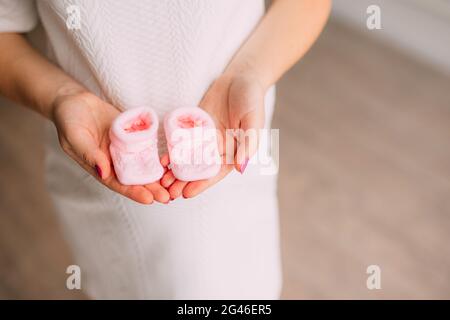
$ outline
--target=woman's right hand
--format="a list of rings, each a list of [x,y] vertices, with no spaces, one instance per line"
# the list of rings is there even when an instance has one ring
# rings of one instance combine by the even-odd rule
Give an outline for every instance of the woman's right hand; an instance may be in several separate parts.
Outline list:
[[[60,145],[65,152],[82,167],[100,182],[112,190],[140,203],[149,204],[155,200],[166,204],[170,198],[168,191],[162,187],[159,181],[143,186],[125,186],[119,182],[114,172],[109,152],[109,129],[114,118],[121,112],[117,109],[90,92],[78,91],[60,95],[53,104],[51,117],[57,129]],[[163,163],[163,167],[167,167],[168,163]]]

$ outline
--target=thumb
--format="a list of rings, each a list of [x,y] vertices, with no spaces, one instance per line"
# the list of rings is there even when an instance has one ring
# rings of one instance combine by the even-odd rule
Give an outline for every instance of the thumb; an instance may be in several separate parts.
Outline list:
[[[107,179],[111,173],[111,167],[109,158],[107,153],[103,151],[93,137],[89,134],[78,133],[74,139],[71,139],[70,143],[72,151],[76,157],[77,162],[82,166],[89,172],[100,179],[103,180]]]
[[[260,107],[247,113],[241,118],[240,122],[240,126],[237,135],[237,149],[235,159],[235,167],[240,173],[244,173],[244,171],[250,159],[254,156],[258,149],[259,139],[259,132],[264,126],[264,107]]]

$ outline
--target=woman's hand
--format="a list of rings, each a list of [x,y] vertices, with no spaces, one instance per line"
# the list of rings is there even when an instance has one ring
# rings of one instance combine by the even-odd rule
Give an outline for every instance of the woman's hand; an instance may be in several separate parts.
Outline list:
[[[72,78],[37,52],[26,40],[22,35],[13,33],[0,33],[0,93],[34,110],[55,123],[58,133],[60,143],[65,152],[89,173],[110,189],[141,203],[148,204],[155,200],[166,203],[169,199],[169,193],[158,183],[154,183],[144,186],[125,186],[119,183],[113,171],[109,154],[109,130],[112,120],[119,114],[119,110],[89,92]],[[167,167],[167,162],[162,164]]]
[[[241,129],[245,130],[262,128],[264,121],[264,92],[271,86],[297,61],[305,54],[318,37],[328,18],[331,6],[331,0],[273,0],[269,9],[256,28],[236,53],[230,62],[223,76],[215,81],[205,95],[200,106],[210,113],[216,122],[217,128],[223,133],[225,129]],[[234,167],[242,173],[245,169],[249,158],[256,152],[257,145],[254,140],[258,140],[253,131],[250,142],[245,142],[238,138],[238,147],[234,153],[227,149],[224,153],[224,161],[227,157],[227,153],[235,158],[233,163],[224,162],[220,173],[212,179],[192,182],[177,181],[170,170],[162,177],[161,184],[168,189],[172,200],[182,195],[187,198],[195,196],[225,177]],[[169,161],[166,154],[164,161]]]
[[[52,119],[56,126],[60,143],[64,151],[83,168],[110,189],[138,202],[145,204],[151,203],[155,200],[159,202],[167,203],[169,200],[169,192],[157,182],[143,186],[126,186],[121,184],[117,179],[112,168],[112,164],[109,152],[109,131],[111,122],[121,112],[113,106],[105,102],[93,94],[85,91],[61,95],[55,101],[52,110]],[[167,162],[163,165],[167,166]]]
[[[243,174],[249,160],[257,152],[258,138],[258,132],[264,125],[264,101],[265,91],[256,76],[245,75],[233,76],[225,74],[211,84],[199,106],[209,113],[214,120],[219,133],[219,149],[222,155],[222,166],[218,175],[210,179],[190,182],[181,181],[176,179],[171,171],[167,171],[161,180],[161,185],[168,189],[171,199],[175,199],[181,195],[186,198],[194,197],[222,179],[235,168]],[[226,133],[226,129],[242,129],[235,137],[236,141],[234,148],[227,148],[226,140],[234,137]],[[168,156],[164,155],[163,161],[168,163]]]

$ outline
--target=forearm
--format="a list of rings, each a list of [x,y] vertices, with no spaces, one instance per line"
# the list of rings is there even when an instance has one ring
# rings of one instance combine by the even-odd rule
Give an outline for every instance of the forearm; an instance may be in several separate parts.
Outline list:
[[[38,53],[26,40],[22,35],[13,33],[0,33],[0,94],[1,94],[26,106],[33,109],[47,118],[52,119],[52,107],[56,99],[60,96],[81,91],[85,89],[69,76]]]
[[[228,66],[225,72],[231,74],[249,73],[257,77],[261,84],[266,89],[272,85],[296,62],[303,56],[317,39],[328,18],[332,0],[273,0],[270,8],[250,37],[238,51]]]

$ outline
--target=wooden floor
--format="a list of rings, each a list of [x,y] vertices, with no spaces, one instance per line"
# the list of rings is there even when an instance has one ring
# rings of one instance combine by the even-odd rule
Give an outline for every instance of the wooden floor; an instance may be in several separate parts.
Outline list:
[[[344,298],[427,298],[450,298],[450,80],[436,71],[332,21],[315,47],[278,85],[278,105],[273,127],[280,128],[281,142],[279,193],[280,199],[284,280],[283,298]],[[0,107],[0,298],[81,298],[81,293],[65,290],[65,267],[73,262],[57,227],[49,200],[43,188],[41,130],[38,118],[26,111]],[[366,289],[366,267],[373,264],[381,268],[381,290]]]

